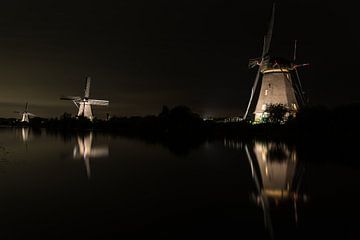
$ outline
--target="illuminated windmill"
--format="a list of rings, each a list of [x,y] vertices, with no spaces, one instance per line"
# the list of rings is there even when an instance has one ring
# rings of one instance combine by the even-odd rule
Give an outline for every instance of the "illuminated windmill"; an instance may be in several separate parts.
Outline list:
[[[259,80],[261,79],[261,87],[259,93],[258,100],[255,109],[255,121],[259,122],[267,118],[268,114],[267,110],[270,105],[275,105],[280,104],[286,107],[290,114],[294,114],[298,111],[299,107],[305,104],[304,96],[297,68],[308,65],[309,64],[296,64],[296,51],[297,45],[295,40],[294,54],[292,61],[278,57],[270,56],[269,51],[271,42],[274,23],[275,7],[275,2],[274,4],[268,30],[264,38],[262,53],[261,58],[250,59],[249,64],[250,68],[258,67],[258,69],[254,83],[251,92],[251,94],[245,114],[243,119],[246,119],[256,91]]]
[[[29,123],[30,116],[37,116],[29,112],[28,111],[28,102],[26,102],[25,108],[23,112],[15,111],[15,113],[21,114],[21,122],[24,123]]]
[[[91,158],[107,157],[109,155],[109,151],[108,147],[92,147],[93,137],[92,133],[91,132],[85,136],[79,136],[77,137],[77,141],[78,145],[74,147],[73,152],[73,157],[74,159],[81,158],[84,160],[87,176],[90,180],[91,174],[90,161],[90,157]]]
[[[93,120],[93,115],[91,106],[93,105],[102,106],[108,106],[110,101],[106,100],[89,99],[90,93],[90,88],[91,78],[86,76],[86,80],[84,93],[84,97],[74,96],[61,97],[60,99],[65,100],[69,100],[73,101],[73,102],[78,109],[78,112],[77,117],[82,116],[87,118],[91,120]]]

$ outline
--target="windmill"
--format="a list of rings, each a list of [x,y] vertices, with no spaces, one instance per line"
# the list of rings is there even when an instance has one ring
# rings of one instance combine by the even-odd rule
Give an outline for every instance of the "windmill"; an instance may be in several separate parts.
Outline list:
[[[102,106],[108,106],[110,101],[106,100],[89,99],[90,93],[90,87],[91,79],[90,77],[86,77],[85,88],[84,93],[84,97],[76,96],[72,96],[62,97],[59,99],[64,100],[69,100],[73,101],[73,102],[78,109],[78,113],[77,115],[78,117],[82,116],[87,118],[91,120],[92,122],[93,118],[93,115],[91,106],[93,105]]]
[[[79,135],[77,138],[77,146],[74,147],[73,152],[73,157],[74,159],[81,158],[83,159],[85,164],[86,172],[88,179],[92,178],[91,177],[90,158],[93,158],[106,157],[109,155],[109,151],[108,147],[105,146],[101,147],[93,147],[92,145],[93,139],[93,135],[91,131],[89,134],[82,136]]]
[[[268,117],[267,109],[271,105],[281,104],[287,108],[289,114],[294,114],[298,111],[299,107],[305,104],[304,94],[297,69],[298,68],[309,64],[296,64],[297,40],[295,43],[293,59],[289,60],[278,57],[270,56],[269,53],[273,30],[275,13],[275,2],[272,9],[272,14],[267,32],[264,38],[262,53],[260,58],[250,59],[249,64],[250,68],[258,67],[258,69],[252,89],[249,101],[243,119],[248,117],[249,110],[252,104],[259,80],[261,79],[261,85],[257,103],[255,109],[255,122],[260,122]]]
[[[29,123],[30,116],[36,116],[36,115],[29,112],[28,111],[28,102],[26,102],[25,108],[23,112],[15,111],[13,112],[20,114],[21,114],[21,122],[24,123]]]

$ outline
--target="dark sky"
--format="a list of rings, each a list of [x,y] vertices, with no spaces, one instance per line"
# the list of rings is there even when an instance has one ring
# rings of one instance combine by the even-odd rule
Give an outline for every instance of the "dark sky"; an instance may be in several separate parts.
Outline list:
[[[193,110],[204,115],[241,115],[245,110],[256,71],[247,67],[249,58],[258,57],[261,53],[262,41],[271,12],[272,1],[259,0],[255,1],[186,0],[178,1],[139,0],[89,1],[34,1],[6,0],[0,2],[0,116],[15,117],[14,110],[21,110],[28,100],[30,111],[40,116],[58,116],[64,112],[77,113],[72,102],[58,100],[61,95],[82,95],[85,76],[92,76],[91,97],[111,100],[108,108],[98,107],[93,110],[101,119],[108,111],[113,115],[136,115],[157,114],[164,105],[172,106],[181,104],[190,106]],[[360,101],[357,72],[359,51],[358,24],[358,11],[353,2],[348,0],[338,1],[289,0],[277,2],[274,36],[270,52],[285,57],[291,57],[294,39],[298,40],[298,62],[308,62],[312,65],[300,70],[302,82],[312,104],[322,104],[331,106]]]

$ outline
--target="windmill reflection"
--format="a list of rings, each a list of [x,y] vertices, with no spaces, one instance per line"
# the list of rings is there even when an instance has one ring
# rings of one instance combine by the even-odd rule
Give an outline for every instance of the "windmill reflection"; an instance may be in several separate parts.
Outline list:
[[[251,167],[252,177],[256,187],[256,193],[252,194],[255,201],[263,210],[265,227],[267,228],[271,236],[273,236],[273,227],[270,212],[274,211],[278,213],[285,210],[287,213],[286,215],[291,215],[292,222],[297,226],[298,220],[298,204],[301,202],[306,201],[306,195],[300,193],[300,187],[303,174],[303,169],[299,163],[296,150],[283,143],[267,142],[255,142],[250,151],[248,145],[245,145],[245,150]]]
[[[92,145],[93,139],[93,135],[91,131],[90,133],[89,133],[85,135],[78,135],[77,138],[77,144],[78,145],[74,146],[73,153],[73,157],[74,159],[78,159],[82,158],[83,159],[85,164],[86,172],[88,179],[90,179],[91,175],[90,158],[95,158],[106,157],[109,155],[109,151],[108,146],[101,146],[93,147]]]
[[[33,137],[32,132],[31,132],[29,127],[22,127],[22,128],[17,130],[17,135],[22,141],[25,146],[25,150],[27,153],[28,149],[28,145],[32,138]]]
[[[21,129],[21,133],[22,141],[26,143],[29,141],[29,133],[30,131],[28,127],[24,127],[22,128]]]

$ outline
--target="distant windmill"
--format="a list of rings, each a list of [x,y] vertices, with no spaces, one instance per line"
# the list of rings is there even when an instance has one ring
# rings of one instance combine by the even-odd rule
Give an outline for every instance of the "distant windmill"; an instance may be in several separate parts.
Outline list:
[[[92,144],[93,140],[93,136],[91,132],[90,133],[84,136],[79,136],[77,137],[77,141],[78,145],[74,147],[73,152],[73,157],[74,159],[78,158],[82,158],[84,160],[87,176],[90,180],[91,176],[90,159],[91,158],[106,157],[109,155],[109,151],[108,147],[105,146],[101,147],[93,147]]]
[[[93,115],[91,105],[106,106],[110,105],[108,100],[105,100],[89,99],[90,93],[90,88],[91,78],[86,76],[86,80],[84,93],[84,97],[74,96],[61,97],[60,99],[63,100],[69,100],[73,101],[73,102],[78,109],[78,112],[77,117],[82,116],[87,118],[91,120],[93,120]]]
[[[305,105],[304,94],[297,69],[298,68],[309,64],[295,64],[296,59],[297,43],[295,40],[294,54],[292,61],[277,57],[270,56],[269,52],[274,23],[275,7],[275,2],[273,5],[272,14],[267,33],[264,38],[262,54],[260,58],[250,59],[249,63],[249,67],[253,68],[258,66],[258,69],[251,93],[247,108],[245,113],[243,119],[247,118],[255,93],[257,90],[257,86],[260,79],[262,80],[260,91],[254,114],[255,114],[255,121],[261,121],[267,118],[268,114],[267,110],[269,105],[278,104],[282,104],[288,109],[290,113],[296,113],[300,106]]]
[[[37,116],[29,112],[28,111],[28,102],[26,102],[25,108],[23,112],[17,111],[13,111],[16,113],[21,114],[21,122],[24,123],[29,123],[30,116]]]

